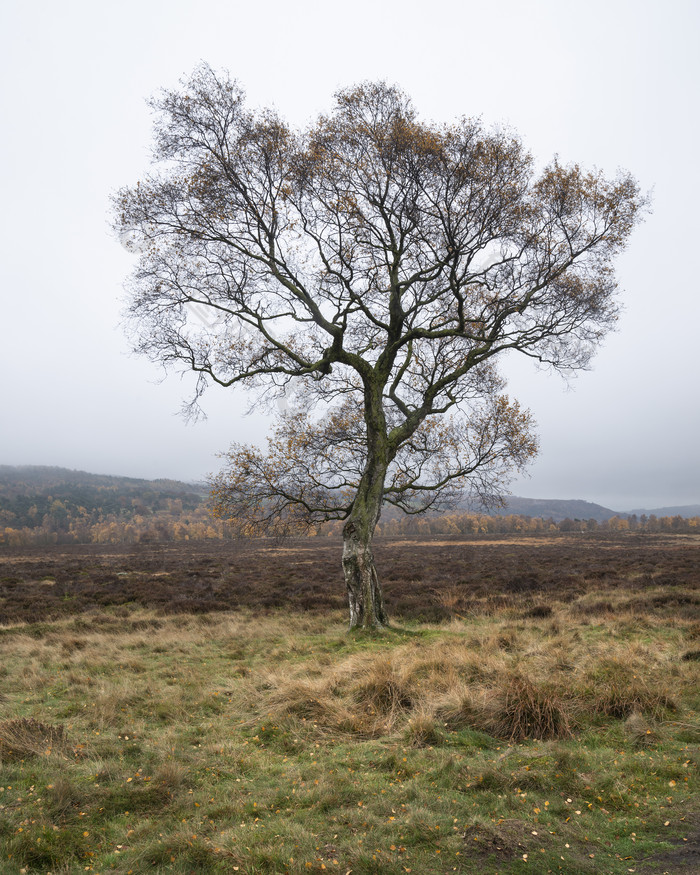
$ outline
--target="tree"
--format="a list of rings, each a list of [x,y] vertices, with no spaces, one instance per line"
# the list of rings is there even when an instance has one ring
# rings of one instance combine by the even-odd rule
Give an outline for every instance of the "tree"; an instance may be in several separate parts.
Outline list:
[[[295,530],[327,520],[343,520],[343,565],[353,627],[383,626],[388,620],[372,554],[372,538],[384,501],[412,514],[452,503],[466,491],[487,502],[502,492],[511,473],[527,464],[538,448],[530,416],[506,396],[494,363],[498,357],[515,350],[563,372],[583,368],[616,316],[613,258],[623,247],[646,202],[633,178],[623,172],[613,179],[554,161],[536,176],[532,159],[515,135],[465,118],[449,126],[420,122],[407,95],[387,83],[366,83],[337,93],[334,110],[303,131],[292,130],[274,111],[248,111],[237,83],[201,65],[180,89],[162,92],[151,103],[157,114],[154,156],[161,169],[115,197],[115,226],[122,240],[141,254],[130,287],[129,315],[136,349],[158,362],[194,371],[199,376],[190,413],[207,385],[255,387],[268,402],[283,396],[292,403],[281,413],[266,455],[255,447],[234,444],[213,486],[219,515],[244,519],[251,530]]]

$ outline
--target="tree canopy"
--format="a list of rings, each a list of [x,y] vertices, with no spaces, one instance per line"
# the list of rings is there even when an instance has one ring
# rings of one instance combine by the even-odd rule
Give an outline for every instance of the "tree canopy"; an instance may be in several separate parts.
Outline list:
[[[247,110],[239,84],[203,65],[179,89],[163,92],[151,102],[157,115],[154,157],[159,170],[115,197],[116,226],[123,239],[141,253],[131,286],[130,314],[135,348],[159,362],[197,372],[194,406],[209,383],[258,389],[267,402],[283,395],[292,402],[280,418],[266,453],[253,446],[234,444],[214,488],[219,513],[245,518],[257,530],[273,525],[291,530],[326,519],[345,519],[344,567],[353,625],[382,625],[387,619],[371,552],[372,535],[384,501],[413,513],[453,501],[466,490],[486,500],[500,494],[512,472],[525,466],[538,449],[529,414],[503,394],[504,384],[495,368],[498,357],[515,350],[563,372],[584,368],[617,315],[613,264],[647,202],[627,172],[612,178],[554,160],[539,173],[516,134],[466,118],[441,126],[420,121],[407,95],[394,85],[366,82],[338,93],[332,111],[304,130],[294,130],[272,110]],[[193,305],[210,319],[193,319]]]

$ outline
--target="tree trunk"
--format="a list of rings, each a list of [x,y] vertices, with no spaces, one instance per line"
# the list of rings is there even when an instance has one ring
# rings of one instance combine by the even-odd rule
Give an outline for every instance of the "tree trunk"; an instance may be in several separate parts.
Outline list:
[[[364,417],[367,431],[367,455],[366,466],[357,489],[350,514],[343,528],[344,545],[342,563],[348,593],[350,614],[350,629],[365,629],[382,628],[389,624],[371,547],[375,528],[380,516],[384,495],[384,485],[390,459],[387,437],[387,428],[382,395],[385,378],[368,379],[365,383]]]
[[[351,514],[343,529],[344,542],[342,563],[349,601],[350,619],[350,628],[380,628],[389,624],[371,547],[375,527],[380,515],[383,481],[383,477],[368,490],[360,489],[356,497]]]

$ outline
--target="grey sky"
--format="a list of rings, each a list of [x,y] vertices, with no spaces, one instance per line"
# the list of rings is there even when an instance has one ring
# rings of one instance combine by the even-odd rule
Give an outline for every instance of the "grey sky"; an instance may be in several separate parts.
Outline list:
[[[301,125],[331,106],[333,91],[363,79],[386,78],[407,90],[422,116],[442,122],[466,115],[513,126],[542,164],[554,155],[611,173],[626,167],[654,194],[654,212],[635,234],[618,267],[625,313],[589,371],[568,386],[519,358],[506,364],[511,394],[532,410],[539,425],[542,452],[528,479],[514,482],[513,492],[534,497],[583,498],[618,509],[700,503],[700,370],[697,338],[700,310],[695,252],[699,233],[700,174],[697,169],[700,6],[694,0],[573,2],[567,0],[415,3],[405,0],[360,0],[347,7],[307,0],[254,4],[213,0],[117,2],[4,0],[0,14],[1,111],[5,129],[0,144],[3,201],[0,270],[0,362],[3,390],[0,463],[56,465],[132,476],[198,479],[217,468],[216,454],[234,440],[263,441],[270,420],[261,415],[242,416],[249,399],[227,390],[211,390],[204,399],[208,422],[188,426],[176,413],[193,386],[192,378],[171,377],[158,385],[159,374],[150,363],[131,357],[119,324],[123,282],[134,260],[108,233],[108,195],[122,185],[133,183],[148,170],[151,119],[144,99],[188,74],[200,60],[230,71],[245,87],[251,105],[275,105],[288,120]]]

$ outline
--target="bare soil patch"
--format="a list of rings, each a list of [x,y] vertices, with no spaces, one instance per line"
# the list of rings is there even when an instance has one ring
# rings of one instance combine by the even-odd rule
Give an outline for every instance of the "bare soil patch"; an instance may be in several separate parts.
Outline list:
[[[684,836],[670,839],[671,849],[654,855],[637,868],[638,875],[697,875],[700,871],[700,819],[696,816],[690,821],[688,831]]]

